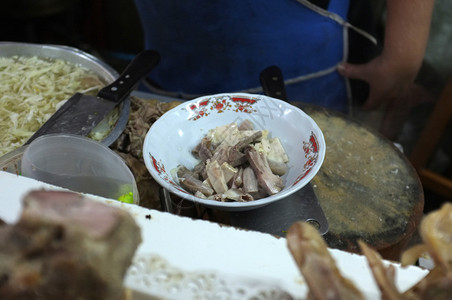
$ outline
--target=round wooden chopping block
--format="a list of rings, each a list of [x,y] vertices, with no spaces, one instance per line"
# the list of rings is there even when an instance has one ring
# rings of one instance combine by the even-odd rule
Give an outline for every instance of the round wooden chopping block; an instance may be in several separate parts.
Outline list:
[[[323,131],[326,142],[326,154],[324,162],[320,170],[313,180],[312,184],[316,195],[329,223],[329,231],[324,237],[330,247],[358,253],[361,252],[356,242],[361,239],[380,252],[384,258],[398,260],[408,241],[416,230],[422,216],[424,204],[424,198],[422,186],[415,170],[404,155],[387,139],[368,127],[355,121],[344,115],[320,107],[308,105],[301,108],[312,117]]]

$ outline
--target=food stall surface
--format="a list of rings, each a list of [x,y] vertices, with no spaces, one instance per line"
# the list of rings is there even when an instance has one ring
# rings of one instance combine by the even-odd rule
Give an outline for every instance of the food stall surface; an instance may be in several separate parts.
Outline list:
[[[253,231],[243,230],[206,221],[177,216],[169,213],[145,208],[137,205],[124,203],[91,195],[84,195],[90,199],[125,209],[131,214],[141,229],[142,241],[137,251],[124,279],[124,284],[132,293],[132,299],[306,299],[308,288],[288,250],[286,239]],[[22,199],[30,190],[61,190],[61,188],[42,183],[32,179],[6,172],[0,171],[0,189],[2,193],[0,200],[0,218],[9,224],[17,221],[22,208]],[[330,248],[330,252],[342,273],[359,287],[366,299],[379,299],[380,293],[369,268],[366,259],[362,256]],[[397,263],[385,262],[394,266],[397,277],[395,284],[402,291],[410,287],[426,275],[429,271],[413,266],[403,268]]]
[[[135,176],[140,196],[140,205],[146,208],[166,211],[198,219],[205,219],[219,223],[272,234],[284,237],[288,226],[298,220],[310,221],[318,225],[321,233],[329,232],[323,235],[329,247],[358,253],[357,241],[361,239],[378,250],[387,259],[397,260],[414,233],[422,215],[424,200],[422,187],[414,170],[405,157],[392,143],[365,126],[337,113],[314,106],[302,107],[317,123],[324,133],[327,149],[324,164],[309,185],[279,204],[261,208],[253,212],[231,213],[209,209],[177,198],[161,188],[150,175],[142,160],[142,143],[148,128],[142,128],[132,134],[129,124],[121,137],[111,147],[123,157]],[[128,123],[139,120],[151,123],[168,110],[182,102],[177,99],[135,91],[131,100],[131,113]],[[19,173],[17,157],[14,161],[10,161],[9,172]],[[132,142],[127,147],[123,147],[123,142],[128,139]]]
[[[321,233],[328,231],[324,236],[330,247],[358,253],[357,240],[362,239],[380,251],[385,258],[397,260],[411,238],[422,216],[424,197],[422,187],[415,171],[404,155],[388,140],[373,130],[339,113],[315,106],[308,105],[301,108],[315,120],[324,133],[327,147],[324,164],[309,186],[305,187],[291,198],[275,206],[264,207],[255,212],[231,213],[209,209],[178,198],[162,190],[158,196],[163,206],[158,208],[196,218],[202,218],[221,223],[264,232],[284,236],[288,224],[298,220],[314,220],[320,225]],[[180,103],[180,100],[141,92],[136,92],[131,109],[144,109],[152,111],[154,120],[160,115]],[[306,203],[316,203],[320,203],[320,214],[313,214],[314,207],[305,211]],[[306,202],[300,204],[298,200]]]

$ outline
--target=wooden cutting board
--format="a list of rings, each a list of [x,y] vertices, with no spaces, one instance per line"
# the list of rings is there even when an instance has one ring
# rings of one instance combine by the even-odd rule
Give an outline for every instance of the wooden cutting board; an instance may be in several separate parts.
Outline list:
[[[402,152],[383,136],[362,124],[355,121],[344,115],[316,106],[303,106],[302,109],[315,120],[324,133],[327,147],[324,163],[312,182],[316,195],[329,223],[329,231],[324,237],[330,247],[355,252],[360,252],[356,242],[361,239],[378,250],[385,258],[398,260],[401,252],[409,241],[416,230],[422,216],[424,204],[424,198],[422,186],[416,172]]]

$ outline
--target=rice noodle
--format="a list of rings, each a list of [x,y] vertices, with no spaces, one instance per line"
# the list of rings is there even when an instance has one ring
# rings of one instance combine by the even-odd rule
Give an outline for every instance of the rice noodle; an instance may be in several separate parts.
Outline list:
[[[46,59],[35,57],[28,57],[15,56],[11,57],[0,57],[0,156],[5,154],[23,145],[34,132],[38,130],[59,107],[71,96],[77,92],[96,94],[104,84],[97,75],[87,69],[60,59]]]

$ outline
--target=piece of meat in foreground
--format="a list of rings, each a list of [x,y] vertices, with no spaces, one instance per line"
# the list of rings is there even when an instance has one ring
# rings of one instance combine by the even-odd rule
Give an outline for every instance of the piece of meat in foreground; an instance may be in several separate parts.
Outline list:
[[[77,193],[54,191],[32,191],[23,199],[23,210],[19,220],[16,224],[0,226],[0,299],[121,299],[124,293],[123,279],[141,239],[140,229],[130,214],[121,209],[88,199]]]
[[[364,297],[351,281],[342,275],[336,265],[336,263],[328,250],[326,243],[314,227],[307,223],[301,221],[291,225],[286,236],[288,247],[299,269],[306,281],[309,287],[308,299],[344,299],[351,300],[364,299]]]

